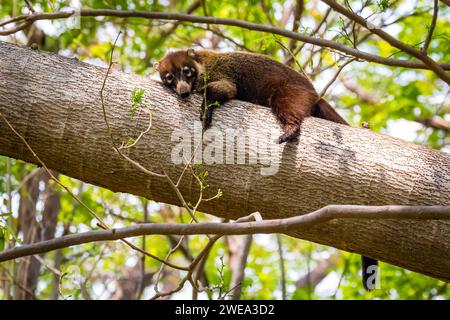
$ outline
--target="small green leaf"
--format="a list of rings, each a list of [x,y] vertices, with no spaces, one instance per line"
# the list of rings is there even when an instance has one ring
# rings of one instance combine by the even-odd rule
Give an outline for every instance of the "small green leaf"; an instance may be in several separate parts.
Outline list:
[[[132,106],[130,110],[131,117],[134,118],[135,115],[138,108],[143,107],[145,107],[145,103],[143,101],[143,95],[145,91],[146,90],[142,88],[140,89],[135,89],[131,91],[131,98]]]
[[[126,145],[127,147],[131,145],[135,142],[135,139],[131,137],[129,137]]]
[[[13,215],[12,214],[12,212],[6,212],[8,213],[4,213],[0,214],[0,217],[5,217]]]

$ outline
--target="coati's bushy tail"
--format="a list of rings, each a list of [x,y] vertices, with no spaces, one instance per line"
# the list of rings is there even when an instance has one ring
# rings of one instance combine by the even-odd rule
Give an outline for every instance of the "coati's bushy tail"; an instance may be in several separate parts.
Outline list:
[[[328,120],[334,122],[342,124],[349,125],[325,100],[321,98],[316,104],[313,108],[311,116]]]

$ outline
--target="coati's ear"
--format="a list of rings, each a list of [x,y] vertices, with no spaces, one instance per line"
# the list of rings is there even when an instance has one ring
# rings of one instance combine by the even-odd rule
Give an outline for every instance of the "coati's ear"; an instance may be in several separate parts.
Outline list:
[[[153,65],[153,68],[158,71],[160,70],[158,69],[160,64],[159,62],[155,62]]]
[[[195,59],[197,56],[197,55],[194,50],[193,48],[189,48],[188,50],[187,48],[187,55],[190,57]]]

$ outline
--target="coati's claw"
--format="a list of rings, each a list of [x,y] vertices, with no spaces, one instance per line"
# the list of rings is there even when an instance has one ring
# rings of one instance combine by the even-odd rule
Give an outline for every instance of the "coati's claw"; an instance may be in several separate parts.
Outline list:
[[[300,128],[298,125],[292,124],[288,124],[283,127],[284,132],[278,139],[278,143],[280,144],[286,142],[292,141],[293,140],[298,136],[300,132]]]
[[[281,144],[287,141],[288,141],[288,136],[287,138],[286,134],[284,134],[280,136],[276,141],[276,143]]]

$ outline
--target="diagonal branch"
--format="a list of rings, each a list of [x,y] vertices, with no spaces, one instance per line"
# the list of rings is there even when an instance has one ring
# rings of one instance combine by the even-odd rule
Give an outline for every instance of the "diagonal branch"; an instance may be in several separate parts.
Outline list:
[[[362,17],[340,5],[336,1],[332,0],[320,0],[332,8],[336,11],[342,14],[351,20],[361,25],[380,37],[382,39],[389,43],[391,46],[395,47],[408,54],[420,60],[425,64],[439,76],[445,82],[450,85],[450,77],[442,67],[442,66],[432,59],[425,53],[417,50],[410,46],[396,39],[386,32],[378,28],[372,24]]]
[[[272,26],[265,25],[234,19],[205,16],[196,16],[187,14],[121,10],[103,9],[81,9],[80,16],[98,17],[103,16],[109,17],[138,18],[183,21],[196,23],[233,26],[251,30],[274,34],[300,41],[335,50],[360,59],[370,62],[391,66],[419,69],[429,69],[433,70],[438,68],[446,70],[450,70],[450,63],[437,63],[432,60],[434,64],[426,63],[419,61],[412,61],[386,58],[348,47],[344,45],[334,41],[313,37]],[[25,23],[29,25],[34,22],[40,20],[49,20],[67,18],[74,14],[71,12],[58,12],[56,13],[38,13],[28,16]],[[15,33],[18,27],[8,30],[0,30],[0,36]],[[20,30],[26,27],[21,25]]]
[[[434,0],[434,4],[433,15],[432,20],[430,25],[428,34],[423,45],[423,47],[421,51],[423,54],[427,54],[428,48],[432,39],[433,33],[435,28],[438,15],[439,7],[439,5],[438,0]]]

